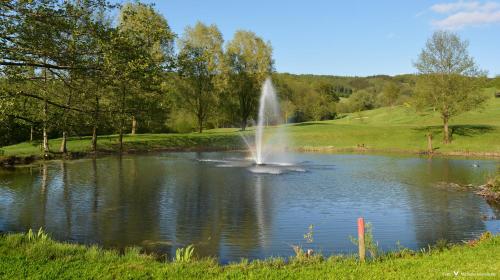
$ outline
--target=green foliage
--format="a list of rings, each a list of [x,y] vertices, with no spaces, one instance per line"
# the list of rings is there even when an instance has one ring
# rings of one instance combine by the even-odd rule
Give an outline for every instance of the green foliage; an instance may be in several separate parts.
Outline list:
[[[234,34],[234,38],[227,44],[225,56],[228,69],[228,98],[224,98],[223,102],[225,106],[229,107],[233,114],[239,117],[240,121],[240,126],[243,130],[246,128],[249,118],[256,115],[260,91],[264,80],[271,74],[273,66],[272,53],[272,48],[269,43],[265,42],[253,32],[239,30]]]
[[[404,104],[412,109],[422,103],[409,101],[432,99],[422,97],[428,94],[433,83],[427,83],[424,75],[419,79],[414,75],[351,77],[273,73],[272,45],[250,31],[237,31],[224,48],[224,38],[216,26],[199,23],[187,28],[178,41],[178,53],[173,52],[174,35],[166,19],[150,5],[135,1],[116,6],[102,0],[80,1],[35,0],[31,1],[16,0],[0,4],[5,13],[0,13],[0,33],[2,38],[10,38],[0,50],[0,147],[29,140],[31,128],[36,141],[40,140],[46,150],[65,141],[47,140],[64,135],[79,136],[119,134],[122,140],[135,123],[140,133],[180,132],[225,127],[245,126],[255,118],[257,99],[262,81],[270,74],[280,96],[284,120],[288,123],[329,120],[342,117],[342,113],[350,113],[391,105],[395,118],[387,118],[387,113],[377,114],[375,119],[390,123],[405,122],[409,125],[398,132],[406,142],[388,140],[383,135],[389,128],[367,128],[367,135],[375,132],[375,137],[369,137],[358,131],[358,127],[338,128],[353,133],[340,137],[328,127],[290,127],[297,134],[297,146],[337,146],[348,149],[370,141],[373,148],[419,149],[419,131],[413,131],[409,124],[430,112],[426,109],[411,113],[397,105]],[[460,100],[460,106],[449,106],[449,111],[458,125],[463,125],[461,114],[474,108],[476,103],[498,91],[498,78],[488,80],[488,95],[470,94],[471,90],[481,87],[484,76],[475,77],[471,69],[451,78],[455,99]],[[486,150],[493,138],[495,129],[486,134],[484,147],[478,147],[478,141],[465,139],[456,133],[464,130],[450,128],[450,133],[462,142],[448,149]],[[372,125],[373,114],[369,111],[348,116],[338,124]],[[96,137],[67,142],[70,151],[87,151]],[[21,144],[13,149],[4,149],[7,156],[18,151],[24,153],[39,154],[37,145]],[[484,124],[497,126],[495,110]],[[100,150],[113,150],[118,146],[104,141]],[[178,148],[191,140],[173,143],[166,139],[165,144]],[[468,63],[456,65],[470,66],[471,57],[458,55]],[[456,43],[461,51],[464,44]],[[139,146],[147,146],[141,140]],[[472,111],[470,115],[480,115]]]
[[[393,106],[397,104],[398,98],[400,98],[401,93],[400,95],[401,88],[399,87],[394,83],[390,83],[386,84],[383,90],[378,96],[379,102],[384,106]]]
[[[373,228],[371,223],[366,223],[365,226],[365,238],[364,236],[365,242],[365,247],[368,251],[369,252],[371,257],[373,258],[377,258],[380,254],[380,250],[378,246],[378,242],[375,241],[372,232]],[[357,246],[359,242],[357,238],[350,236],[350,242]]]
[[[304,233],[304,239],[305,239],[307,243],[313,243],[314,241],[314,225],[312,224],[308,226],[308,231],[305,235]]]
[[[186,112],[182,110],[175,110],[169,115],[169,119],[167,120],[168,128],[172,131],[178,133],[188,133],[196,131],[197,127],[197,122],[195,118],[193,116]]]
[[[336,120],[298,124],[287,124],[285,129],[293,141],[290,145],[290,149],[301,150],[324,151],[356,151],[359,144],[364,144],[368,151],[411,153],[417,153],[427,149],[426,134],[430,130],[436,138],[441,136],[440,119],[438,112],[428,111],[416,115],[413,108],[399,105],[392,108],[380,108],[362,112],[361,116],[357,113],[346,114],[341,118]],[[500,153],[500,144],[498,140],[500,136],[500,112],[498,108],[500,104],[500,98],[490,98],[482,110],[465,112],[453,119],[450,125],[454,132],[454,142],[448,145],[434,144],[440,149],[436,152],[444,154],[475,154]],[[137,151],[148,151],[156,149],[182,150],[187,149],[240,149],[245,147],[236,128],[213,129],[201,134],[144,134],[133,136],[124,135],[124,150],[131,149]],[[1,148],[5,151],[5,156],[40,156],[39,143],[24,142],[19,144]],[[68,147],[70,151],[87,153],[91,151],[89,145],[90,137],[70,137],[68,141]],[[117,135],[99,136],[99,149],[106,152],[117,151]],[[60,145],[62,139],[53,139],[48,143],[52,146]],[[179,114],[178,118],[182,121],[183,115]],[[250,129],[249,136],[254,131]],[[183,116],[189,120],[189,116]],[[195,129],[195,125],[190,127]]]
[[[180,51],[177,59],[179,79],[177,80],[178,90],[177,99],[184,110],[191,112],[197,119],[198,131],[202,131],[209,117],[213,114],[217,101],[218,95],[221,91],[223,83],[222,76],[219,74],[224,72],[223,55],[223,38],[221,33],[215,25],[208,26],[200,22],[193,27],[187,27],[179,42]]]
[[[185,263],[192,262],[194,257],[194,245],[191,244],[184,248],[177,248],[176,250],[174,262]]]
[[[498,165],[495,174],[488,176],[487,185],[488,185],[490,190],[495,193],[500,193],[500,165]]]
[[[442,251],[448,248],[449,248],[450,244],[449,243],[446,239],[441,239],[437,240],[435,245],[434,246],[435,249],[439,251]]]
[[[486,74],[478,69],[473,59],[468,53],[468,41],[463,41],[456,34],[445,31],[436,31],[431,38],[427,41],[426,46],[422,51],[415,65],[419,72],[419,76],[416,94],[414,100],[419,108],[430,107],[440,112],[443,123],[443,138],[445,145],[452,141],[448,128],[449,119],[463,112],[476,108],[487,99],[480,90],[485,86]]]
[[[26,235],[25,234],[27,241],[32,242],[39,241],[43,241],[48,240],[48,236],[41,227],[39,229],[36,234],[30,228]]]
[[[347,99],[347,103],[349,107],[351,112],[361,111],[373,109],[375,106],[375,100],[374,95],[370,93],[365,90],[360,90],[355,92]]]

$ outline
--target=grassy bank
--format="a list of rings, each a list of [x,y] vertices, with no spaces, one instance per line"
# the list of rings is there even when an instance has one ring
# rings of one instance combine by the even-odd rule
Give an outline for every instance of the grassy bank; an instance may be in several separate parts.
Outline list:
[[[483,235],[482,240],[461,245],[457,245],[442,249],[433,248],[424,252],[401,251],[361,264],[353,257],[345,257],[339,256],[326,259],[319,257],[297,259],[292,257],[288,263],[282,259],[248,262],[244,261],[226,266],[222,266],[212,259],[182,262],[159,262],[151,256],[140,254],[139,249],[130,249],[121,255],[114,251],[93,247],[55,242],[49,238],[32,236],[25,234],[7,234],[0,237],[0,278],[5,279],[164,279],[368,279],[436,279],[453,277],[455,272],[469,276],[485,274],[498,276],[500,272],[500,236]]]
[[[340,119],[329,121],[310,122],[284,125],[290,139],[289,148],[296,150],[327,151],[370,151],[416,153],[426,151],[427,147],[426,133],[432,132],[434,138],[433,145],[436,153],[448,155],[469,155],[500,156],[500,102],[500,98],[491,98],[484,107],[478,110],[465,113],[452,119],[451,126],[453,142],[447,146],[442,144],[441,122],[438,114],[434,112],[416,113],[413,108],[403,106],[389,107],[349,114]],[[216,150],[239,149],[245,147],[237,128],[209,130],[203,133],[177,134],[157,134],[127,135],[124,139],[125,151],[143,151],[163,149],[172,150]],[[17,156],[40,155],[39,143],[22,143],[2,148],[4,156]],[[72,137],[67,144],[70,152],[89,152],[90,146],[90,137]],[[105,152],[118,151],[118,137],[113,135],[99,137],[99,150]],[[60,139],[53,139],[49,142],[53,150],[57,151],[61,141]],[[246,134],[252,134],[251,130]],[[277,128],[267,128],[272,130]]]
[[[230,133],[209,131],[201,134],[197,133],[185,134],[151,134],[125,135],[123,139],[124,143],[124,150],[129,152],[138,151],[146,151],[163,149],[170,150],[225,150],[242,148],[241,138],[235,133]],[[18,156],[41,155],[39,143],[31,143],[25,142],[19,144],[0,148],[4,151],[3,156]],[[90,137],[70,137],[67,143],[67,147],[69,152],[85,153],[90,151]],[[98,150],[101,152],[116,152],[119,148],[118,135],[98,136]],[[58,151],[62,139],[50,139],[49,144],[53,151]]]

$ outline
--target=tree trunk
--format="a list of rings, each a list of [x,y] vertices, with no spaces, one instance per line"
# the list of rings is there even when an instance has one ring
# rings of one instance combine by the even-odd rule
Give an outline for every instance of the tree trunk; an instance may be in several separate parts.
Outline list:
[[[50,151],[48,139],[47,124],[47,118],[48,104],[46,100],[44,105],[43,112],[44,119],[43,126],[43,142],[42,146],[44,155],[46,157],[48,157]]]
[[[449,128],[448,124],[449,120],[447,116],[446,116],[444,117],[443,118],[443,125],[444,123],[443,132],[443,140],[444,144],[448,144],[451,143],[450,135],[449,134]]]
[[[201,117],[199,117],[198,120],[198,129],[199,133],[202,133],[203,129],[203,121]]]
[[[30,128],[30,144],[33,140],[33,138],[34,130],[32,125]]]
[[[123,151],[123,127],[121,124],[119,131],[119,150],[121,154]]]
[[[49,146],[48,139],[48,135],[46,126],[44,123],[43,130],[43,142],[42,146],[43,152],[45,157],[47,157],[50,151]]]
[[[432,141],[432,133],[429,132],[427,135],[428,152],[430,154],[434,153],[433,152]]]
[[[246,130],[247,124],[247,120],[245,119],[244,118],[241,122],[241,130],[244,131]]]
[[[66,154],[67,152],[67,135],[66,131],[63,131],[62,140],[60,150],[61,153]]]
[[[137,121],[135,117],[136,116],[132,116],[132,127],[131,134],[134,135],[136,134],[137,126]]]
[[[92,150],[94,153],[97,152],[97,125],[95,124],[93,128],[92,141],[91,146]]]
[[[99,97],[96,92],[95,99],[95,105],[93,130],[91,147],[93,152],[97,152],[97,131],[99,119]]]
[[[122,94],[121,98],[122,98],[121,102],[120,115],[119,134],[119,149],[120,155],[123,151],[123,132],[125,120],[125,98],[126,92],[125,85],[122,85]]]

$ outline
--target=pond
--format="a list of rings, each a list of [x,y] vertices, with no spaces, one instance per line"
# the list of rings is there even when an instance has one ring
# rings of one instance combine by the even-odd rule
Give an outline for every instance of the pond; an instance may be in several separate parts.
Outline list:
[[[98,244],[108,248],[122,249],[131,246],[139,246],[146,251],[172,256],[176,248],[194,244],[198,256],[215,256],[223,263],[247,258],[251,259],[293,255],[292,244],[299,244],[326,254],[355,253],[357,248],[349,239],[357,233],[357,218],[362,216],[372,224],[374,237],[382,250],[395,249],[398,242],[403,246],[416,249],[432,244],[441,239],[457,242],[474,238],[484,231],[500,232],[499,212],[474,193],[444,186],[443,182],[482,184],[495,170],[499,161],[438,158],[431,159],[405,156],[297,153],[292,155],[300,167],[278,175],[252,172],[252,168],[244,165],[224,163],[238,160],[245,157],[244,153],[230,152],[207,152],[203,153],[159,153],[152,155],[136,155],[67,161],[53,161],[32,166],[0,171],[0,232],[20,232],[43,227],[54,239],[85,244]],[[313,224],[313,242],[309,243],[303,238]]]

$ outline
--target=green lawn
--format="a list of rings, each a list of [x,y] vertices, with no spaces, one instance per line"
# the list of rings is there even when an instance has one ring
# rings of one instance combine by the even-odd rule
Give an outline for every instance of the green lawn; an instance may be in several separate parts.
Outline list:
[[[141,254],[138,249],[128,249],[121,255],[114,251],[101,249],[95,246],[90,247],[56,242],[50,239],[36,238],[30,240],[26,234],[10,234],[0,236],[0,279],[7,279],[441,279],[447,279],[454,276],[454,271],[462,276],[469,275],[471,279],[481,278],[480,274],[488,274],[487,279],[496,279],[490,275],[498,276],[500,272],[500,236],[489,237],[473,245],[457,245],[440,250],[436,248],[422,252],[400,251],[363,264],[358,263],[355,257],[343,256],[331,257],[325,260],[320,257],[297,259],[292,257],[288,263],[281,259],[249,262],[245,261],[224,266],[219,265],[215,260],[211,259],[187,262],[157,261],[153,257]]]
[[[356,150],[359,144],[372,151],[415,152],[425,151],[427,144],[425,134],[430,130],[434,136],[434,147],[436,151],[445,154],[475,153],[479,154],[486,153],[500,155],[500,98],[490,98],[486,104],[480,109],[462,114],[450,120],[453,133],[453,142],[447,146],[442,144],[441,122],[439,116],[436,112],[417,113],[414,109],[404,106],[389,107],[349,114],[340,119],[329,121],[310,122],[286,125],[286,130],[289,134],[290,148],[308,150],[328,150],[335,151]],[[171,149],[175,150],[194,149],[236,149],[244,147],[237,128],[209,130],[201,134],[197,133],[183,134],[145,134],[133,136],[128,135],[124,138],[126,150],[140,150]],[[4,155],[40,155],[39,144],[22,143],[2,148]],[[90,137],[77,138],[73,137],[68,143],[68,150],[75,152],[88,152],[90,147]],[[116,135],[99,137],[99,150],[104,151],[116,151],[118,147],[118,139]],[[57,151],[61,140],[54,139],[50,141],[51,148]],[[246,134],[252,134],[251,130]],[[276,128],[267,128],[271,130]]]

